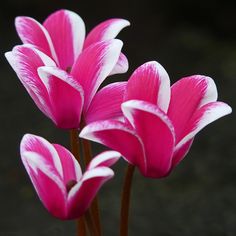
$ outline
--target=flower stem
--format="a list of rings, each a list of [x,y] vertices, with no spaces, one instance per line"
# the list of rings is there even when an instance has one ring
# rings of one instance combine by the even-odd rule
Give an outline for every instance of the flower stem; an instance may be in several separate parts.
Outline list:
[[[75,157],[78,162],[80,163],[81,160],[80,159],[79,142],[78,131],[77,129],[71,129],[70,132],[70,139],[71,151]],[[77,236],[86,236],[86,226],[84,217],[83,216],[77,220]]]
[[[101,225],[99,209],[98,197],[96,196],[93,201],[91,205],[91,212],[95,225],[97,228],[98,236],[101,236],[102,234]],[[92,158],[92,154],[90,141],[83,139],[82,138],[82,143],[83,149],[85,160],[85,165],[87,166],[91,160]]]
[[[134,174],[135,166],[129,164],[127,169],[123,187],[122,197],[121,202],[120,223],[120,236],[128,236],[128,226],[129,216],[130,200],[131,190],[133,174]]]
[[[97,228],[94,221],[90,211],[90,208],[85,214],[86,224],[87,222],[87,227],[88,227],[90,231],[90,235],[93,236],[99,236],[99,234],[97,230]]]

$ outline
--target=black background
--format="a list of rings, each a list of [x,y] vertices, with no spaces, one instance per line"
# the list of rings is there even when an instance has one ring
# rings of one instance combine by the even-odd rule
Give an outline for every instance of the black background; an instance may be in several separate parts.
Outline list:
[[[41,22],[53,11],[64,8],[72,10],[79,14],[85,22],[87,31],[103,20],[113,17],[119,17],[127,19],[131,22],[131,27],[127,28],[120,33],[118,38],[122,39],[124,43],[123,51],[128,57],[130,64],[130,70],[124,75],[113,76],[109,81],[127,80],[134,69],[145,62],[151,60],[156,60],[162,64],[170,75],[172,83],[184,76],[196,74],[203,74],[211,76],[217,84],[220,99],[235,107],[236,66],[236,1],[189,1],[181,0],[177,1],[131,0],[108,1],[104,0],[96,1],[52,1],[8,0],[1,3],[0,14],[0,47],[1,51],[0,62],[0,100],[1,104],[0,121],[1,126],[0,143],[1,152],[0,171],[0,236],[23,236],[50,236],[75,235],[74,221],[62,222],[51,217],[43,207],[34,191],[20,160],[19,151],[19,143],[24,133],[32,133],[43,136],[50,141],[68,146],[68,135],[65,131],[57,130],[51,122],[35,106],[14,73],[4,58],[4,52],[11,50],[13,46],[20,43],[14,27],[14,18],[19,15],[31,16]],[[145,179],[136,171],[133,191],[130,224],[130,235],[167,236],[187,236],[191,235],[212,236],[236,236],[236,182],[235,133],[234,114],[223,118],[203,130],[196,138],[190,152],[185,159],[173,172],[169,177],[161,180]],[[117,177],[105,185],[100,194],[104,231],[104,235],[118,235],[120,189],[125,165],[124,161],[120,161],[114,168]],[[94,151],[98,152],[102,147],[94,144]]]

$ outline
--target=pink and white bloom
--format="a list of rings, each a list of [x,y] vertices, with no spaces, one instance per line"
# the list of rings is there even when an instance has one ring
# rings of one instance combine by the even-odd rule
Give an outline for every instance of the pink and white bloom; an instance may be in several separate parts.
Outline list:
[[[110,84],[97,92],[101,84],[111,72],[118,60],[123,43],[117,39],[113,39],[94,43],[89,46],[78,56],[69,73],[62,69],[58,68],[54,60],[41,51],[31,45],[23,45],[14,47],[12,51],[6,53],[5,56],[35,103],[41,111],[55,123],[57,127],[65,129],[80,128],[81,116],[86,123],[101,119],[108,119],[122,115],[120,107],[123,97],[126,82],[121,82]]]
[[[107,20],[101,23],[89,32],[89,33],[85,39],[85,24],[79,15],[71,11],[62,9],[55,12],[48,16],[45,21],[41,24],[33,18],[24,16],[17,17],[15,21],[16,30],[20,38],[24,44],[31,44],[33,45],[52,59],[53,59],[57,66],[63,70],[70,71],[82,51],[95,43],[112,39],[116,37],[123,28],[130,25],[129,21],[117,18]],[[121,53],[117,62],[111,74],[118,73],[125,73],[128,69],[128,61],[124,54]]]
[[[119,159],[120,155],[118,152],[112,151],[107,151],[98,155],[92,160],[83,174],[82,174],[80,166],[73,155],[65,148],[58,144],[52,144],[41,137],[29,134],[27,134],[22,138],[20,149],[22,161],[27,171],[35,189],[40,199],[47,210],[54,216],[61,219],[74,219],[82,216],[89,207],[90,204],[101,187],[106,181],[113,177],[114,173],[109,167],[115,163]]]
[[[224,103],[217,101],[217,91],[215,83],[210,77],[197,75],[182,78],[170,87],[170,82],[168,74],[165,70],[159,63],[154,61],[143,64],[132,75],[128,82],[125,93],[124,101],[122,104],[122,109],[125,120],[124,122],[111,120],[100,121],[94,122],[85,127],[80,133],[80,137],[92,140],[103,144],[115,150],[120,152],[129,163],[138,167],[140,171],[145,177],[156,178],[160,178],[168,175],[175,166],[182,160],[189,150],[193,141],[195,135],[208,124],[223,116],[232,112],[231,107]]]

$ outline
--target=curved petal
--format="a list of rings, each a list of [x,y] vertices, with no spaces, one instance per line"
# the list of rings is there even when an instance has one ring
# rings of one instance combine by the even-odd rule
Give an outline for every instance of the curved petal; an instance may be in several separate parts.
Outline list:
[[[83,104],[83,90],[76,80],[74,80],[72,76],[68,75],[66,72],[55,67],[39,67],[38,72],[40,77],[44,83],[49,95],[53,112],[54,121],[58,127],[65,129],[78,128],[80,127],[80,121]]]
[[[110,119],[117,119],[121,117],[122,117],[121,104],[123,101],[124,92],[127,84],[127,82],[116,82],[118,83],[113,83],[101,89],[94,97],[85,115],[85,119],[87,124],[92,122],[94,121]]]
[[[71,152],[70,152],[65,148],[62,146],[58,144],[52,144],[53,146],[56,150],[60,159],[63,171],[63,177],[65,187],[66,185],[69,181],[75,181],[77,182],[81,180],[82,174],[81,168],[79,164]]]
[[[83,46],[85,35],[85,26],[83,21],[80,16],[73,12],[68,10],[60,10],[53,13],[47,18],[43,24],[47,30],[52,40],[56,53],[60,67],[64,70],[70,69],[81,51]]]
[[[20,16],[22,17],[16,17],[15,22],[16,29],[18,34],[20,38],[24,44],[26,43],[31,44],[39,48],[39,49],[57,62],[58,62],[57,58],[52,41],[46,29],[38,22],[34,19],[29,17]]]
[[[76,62],[72,68],[71,74],[81,85],[83,87],[85,99],[84,102],[84,112],[86,112],[90,103],[98,89],[101,84],[110,73],[117,61],[123,44],[120,40],[114,39],[113,40],[105,41],[94,44],[89,47],[82,52],[79,56]]]
[[[168,115],[172,122],[175,128],[176,138],[176,143],[178,143],[185,135],[184,131],[192,116],[195,111],[200,107],[210,102],[213,102],[217,100],[217,90],[214,81],[209,77],[198,75],[187,77],[180,80],[174,84],[171,88],[171,100],[168,111]]]
[[[129,63],[127,57],[122,53],[121,52],[117,62],[115,66],[109,75],[111,75],[125,73],[127,72],[129,67]]]
[[[187,154],[189,150],[190,149],[193,142],[194,138],[193,138],[189,140],[180,147],[176,149],[177,148],[175,148],[172,160],[171,170],[180,163]]]
[[[92,201],[103,184],[111,178],[113,177],[114,173],[110,168],[104,167],[96,167],[98,168],[91,169],[86,171],[83,176],[82,180],[73,187],[70,191],[68,197],[68,218],[72,219],[77,218],[84,214],[90,205]]]
[[[85,48],[86,48],[91,45],[98,42],[115,38],[123,28],[129,26],[130,24],[130,22],[126,20],[122,19],[114,18],[115,19],[110,19],[103,22],[98,25],[90,31],[85,40],[84,47]]]
[[[20,80],[40,110],[47,116],[52,119],[51,106],[47,92],[45,87],[38,75],[37,71],[38,67],[46,65],[51,66],[55,66],[55,63],[47,56],[43,53],[37,50],[26,45],[21,46],[17,46],[12,49],[14,50],[5,54],[8,61],[18,76]]]
[[[143,145],[140,139],[127,125],[122,123],[118,121],[111,120],[107,120],[103,121],[94,122],[86,126],[80,133],[80,137],[88,139],[102,144],[108,147],[121,153],[125,160],[132,164],[137,166],[145,172],[146,167],[146,163]]]
[[[142,65],[136,69],[128,81],[127,87],[124,100],[126,101],[135,99],[136,100],[141,100],[149,102],[159,106],[163,111],[167,111],[169,105],[170,99],[170,80],[168,75],[164,68],[156,61],[151,61]]]
[[[197,110],[193,115],[190,120],[187,124],[186,128],[184,131],[184,136],[182,140],[176,145],[176,150],[177,150],[190,140],[201,130],[207,125],[220,118],[232,112],[232,110],[230,106],[222,102],[212,102],[207,104],[206,104]]]
[[[144,144],[146,156],[147,170],[143,174],[144,176],[154,178],[158,178],[163,177],[167,175],[171,166],[172,157],[175,143],[175,137],[173,125],[164,112],[163,112],[156,106],[147,102],[136,100],[131,100],[122,104],[122,109],[124,114],[132,125]]]
[[[97,167],[109,167],[116,163],[119,159],[121,155],[119,152],[113,151],[105,151],[99,154],[95,157],[92,159],[87,168],[87,170],[96,168]]]
[[[50,143],[45,139],[39,136],[34,135],[30,134],[27,134],[23,136],[20,146],[20,150],[21,154],[25,152],[32,152],[37,153],[42,156],[43,159],[44,157],[44,162],[51,166],[55,166],[54,167],[57,171],[59,176],[63,177],[63,172],[61,163],[57,152],[51,143]]]
[[[67,195],[66,191],[61,175],[59,168],[60,162],[58,159],[57,153],[51,144],[46,141],[40,137],[32,135],[25,135],[21,142],[21,158],[36,191],[39,197],[44,205],[50,213],[56,217],[63,219],[66,217],[66,203],[65,205]]]

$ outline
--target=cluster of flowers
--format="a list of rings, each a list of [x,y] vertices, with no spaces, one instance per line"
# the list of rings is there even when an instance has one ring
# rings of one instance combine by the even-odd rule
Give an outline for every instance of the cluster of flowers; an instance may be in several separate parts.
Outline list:
[[[143,176],[151,178],[160,178],[168,175],[172,170],[184,157],[190,149],[195,135],[208,124],[221,117],[231,113],[231,109],[227,104],[217,101],[217,91],[215,83],[209,76],[195,75],[183,78],[171,86],[169,77],[165,69],[156,61],[147,62],[135,70],[127,82],[116,82],[99,89],[103,81],[112,74],[125,73],[128,69],[128,61],[126,57],[121,51],[123,42],[115,38],[120,31],[130,23],[123,19],[110,19],[98,25],[85,37],[85,28],[83,20],[76,13],[66,10],[59,10],[48,17],[42,25],[30,17],[16,17],[16,24],[17,32],[23,43],[5,54],[8,61],[38,108],[60,128],[65,129],[77,129],[81,138],[88,139],[102,144],[114,150],[101,153],[92,159],[83,174],[79,165],[72,153],[60,145],[50,143],[41,137],[29,134],[23,137],[20,150],[23,163],[42,202],[49,212],[60,219],[73,219],[82,216],[89,206],[103,183],[113,176],[113,171],[109,168],[122,156],[130,164],[137,167]]]

